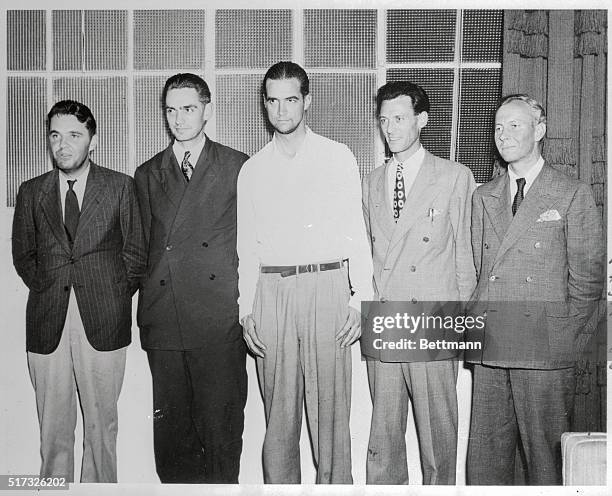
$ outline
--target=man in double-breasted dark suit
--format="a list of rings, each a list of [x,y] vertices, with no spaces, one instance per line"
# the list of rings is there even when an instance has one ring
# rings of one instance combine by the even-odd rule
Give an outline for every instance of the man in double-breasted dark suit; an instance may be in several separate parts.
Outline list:
[[[41,477],[64,476],[71,482],[74,477],[74,434],[77,417],[77,390],[83,415],[84,441],[81,482],[116,482],[117,403],[123,380],[127,346],[131,340],[131,301],[147,263],[140,217],[132,177],[95,165],[88,157],[97,144],[96,123],[89,107],[70,100],[56,103],[48,113],[48,138],[55,169],[23,183],[18,193],[13,224],[12,248],[15,268],[30,290],[26,313],[26,342],[30,375],[35,391],[41,434]]]
[[[508,164],[508,172],[479,187],[473,195],[472,226],[472,243],[478,282],[473,298],[475,312],[486,316],[483,354],[474,359],[474,387],[468,457],[468,483],[473,484],[498,485],[514,483],[516,447],[525,461],[527,484],[552,485],[561,483],[561,434],[569,429],[575,388],[574,363],[585,342],[585,336],[581,332],[602,293],[605,274],[604,249],[601,220],[589,186],[549,166],[541,156],[540,145],[546,130],[546,116],[541,104],[526,95],[511,95],[500,101],[495,120],[495,141],[501,156]]]
[[[162,99],[169,128],[174,138],[173,144],[137,168],[135,177],[149,257],[146,277],[141,288],[138,315],[142,346],[147,351],[153,382],[155,459],[157,472],[162,482],[189,483],[237,483],[238,479],[246,398],[246,350],[238,317],[237,293],[236,214],[236,181],[241,166],[248,157],[242,153],[212,141],[205,135],[204,127],[212,112],[210,91],[204,80],[194,74],[177,74],[167,80]]]

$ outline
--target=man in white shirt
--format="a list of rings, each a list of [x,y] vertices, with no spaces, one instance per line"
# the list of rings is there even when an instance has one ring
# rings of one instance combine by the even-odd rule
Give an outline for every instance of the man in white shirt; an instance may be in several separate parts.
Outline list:
[[[389,82],[380,88],[377,95],[377,111],[382,132],[393,156],[384,166],[374,169],[363,181],[363,208],[374,260],[374,287],[376,300],[417,302],[468,301],[476,282],[470,240],[471,195],[476,185],[471,172],[466,166],[433,156],[420,145],[420,133],[429,118],[429,98],[419,85],[403,81]],[[456,471],[457,413],[456,385],[457,361],[450,360],[397,363],[369,360],[367,364],[373,411],[367,459],[367,484],[408,484],[405,437],[409,397],[412,401],[419,442],[424,484],[454,484]]]
[[[360,301],[371,299],[372,266],[360,205],[361,190],[356,159],[347,147],[316,134],[306,126],[305,115],[311,103],[308,77],[301,67],[291,62],[278,62],[267,71],[262,87],[264,103],[274,134],[272,141],[245,163],[238,180],[238,206],[239,306],[245,341],[255,357],[264,401],[267,428],[263,448],[264,482],[269,483],[297,483],[301,482],[299,444],[304,395],[317,470],[316,483],[352,483],[349,423],[351,373],[350,347],[360,336]]]

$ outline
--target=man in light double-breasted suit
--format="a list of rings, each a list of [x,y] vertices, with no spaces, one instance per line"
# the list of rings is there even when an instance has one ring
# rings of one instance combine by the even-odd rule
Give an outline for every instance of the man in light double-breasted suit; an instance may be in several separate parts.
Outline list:
[[[433,156],[421,146],[419,136],[428,119],[429,100],[423,89],[409,82],[391,82],[380,88],[377,97],[377,111],[382,132],[393,156],[385,165],[374,170],[363,180],[363,206],[368,234],[373,253],[375,299],[382,301],[468,301],[476,282],[469,233],[471,198],[475,183],[470,170],[463,165]],[[413,402],[425,484],[454,484],[456,471],[457,407],[456,390],[457,362],[452,360],[408,363],[388,363],[372,360],[367,363],[373,410],[367,460],[367,482],[373,484],[408,484],[405,437],[409,395]]]
[[[569,430],[575,388],[574,363],[588,336],[580,334],[602,293],[605,274],[602,223],[589,186],[556,170],[545,163],[540,153],[540,144],[546,130],[546,116],[541,104],[526,95],[511,95],[500,101],[495,120],[495,141],[501,156],[508,164],[508,172],[479,187],[473,197],[472,240],[478,283],[473,299],[475,312],[486,315],[483,354],[474,358],[474,386],[468,458],[468,483],[491,485],[514,484],[516,446],[525,462],[527,484],[561,484],[561,462],[560,439],[562,433]]]
[[[127,345],[131,342],[132,298],[146,267],[146,255],[139,211],[132,177],[94,164],[89,158],[97,143],[96,122],[89,108],[82,103],[66,100],[55,103],[48,115],[48,141],[54,165],[53,170],[23,183],[19,189],[13,223],[12,251],[16,270],[30,290],[26,311],[26,342],[30,375],[35,390],[40,428],[41,477],[66,477],[67,481],[74,481],[74,443],[77,418],[77,393],[83,416],[84,431],[81,482],[117,482],[116,438],[118,426],[117,403],[123,381]]]

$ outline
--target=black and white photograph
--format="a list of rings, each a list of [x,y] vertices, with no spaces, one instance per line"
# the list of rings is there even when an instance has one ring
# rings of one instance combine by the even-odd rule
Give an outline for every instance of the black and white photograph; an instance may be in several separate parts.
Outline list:
[[[3,343],[0,349],[0,495],[66,491],[70,494],[363,495],[608,494],[612,476],[608,460],[608,379],[612,366],[607,315],[612,312],[608,207],[608,8],[606,2],[413,2],[393,0],[225,0],[112,0],[92,6],[73,0],[25,0],[0,6],[0,207]]]

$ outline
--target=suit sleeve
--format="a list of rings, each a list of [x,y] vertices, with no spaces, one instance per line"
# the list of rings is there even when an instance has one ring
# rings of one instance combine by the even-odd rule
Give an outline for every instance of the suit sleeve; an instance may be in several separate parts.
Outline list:
[[[124,186],[121,197],[120,214],[120,221],[123,239],[122,256],[127,273],[128,285],[132,294],[134,294],[138,288],[141,279],[145,274],[147,262],[147,256],[140,212],[133,181],[132,178],[128,178]]]
[[[453,189],[450,207],[455,241],[455,267],[457,284],[460,301],[468,301],[476,285],[476,278],[470,233],[472,202],[472,196],[476,186],[471,170],[462,167]]]
[[[141,220],[141,226],[147,248],[150,239],[151,219],[151,211],[147,175],[145,170],[140,167],[136,169],[134,177]]]
[[[22,184],[18,192],[13,220],[12,233],[12,250],[13,262],[17,272],[28,288],[32,289],[36,279],[37,265],[37,254],[36,231],[33,207],[33,199],[27,184]]]
[[[478,190],[476,190],[472,198],[471,227],[471,243],[476,277],[477,281],[480,277],[482,259],[483,235],[483,211],[482,198]]]
[[[566,219],[568,274],[568,296],[571,314],[576,314],[576,320],[579,331],[587,321],[595,306],[595,302],[601,298],[605,280],[605,246],[601,218],[588,185],[581,182],[568,208]]]

